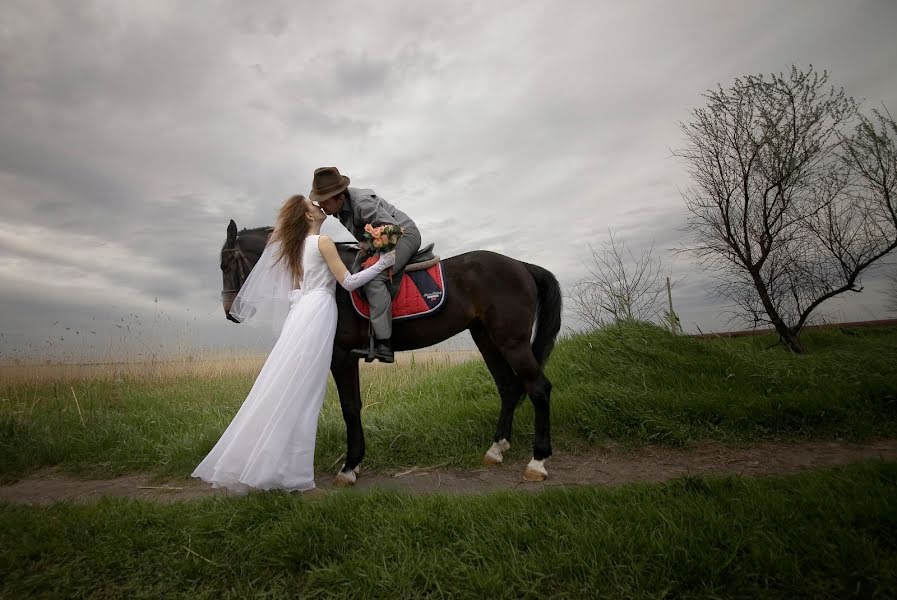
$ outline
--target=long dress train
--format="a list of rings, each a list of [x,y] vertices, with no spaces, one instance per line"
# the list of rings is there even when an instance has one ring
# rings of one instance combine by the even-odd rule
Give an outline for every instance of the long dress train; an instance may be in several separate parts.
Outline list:
[[[191,475],[217,486],[241,493],[254,489],[306,490],[314,488],[314,452],[318,419],[326,391],[337,317],[334,293],[335,282],[318,247],[318,236],[310,236],[304,244],[302,289],[289,292],[290,309],[279,336],[245,401],[217,443]]]

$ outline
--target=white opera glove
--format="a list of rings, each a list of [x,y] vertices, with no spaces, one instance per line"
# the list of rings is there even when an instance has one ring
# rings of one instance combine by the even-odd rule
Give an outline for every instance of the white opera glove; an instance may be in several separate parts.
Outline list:
[[[395,264],[395,251],[383,254],[381,252],[378,262],[367,268],[359,272],[354,274],[347,272],[343,280],[340,285],[349,292],[363,286],[385,270]]]

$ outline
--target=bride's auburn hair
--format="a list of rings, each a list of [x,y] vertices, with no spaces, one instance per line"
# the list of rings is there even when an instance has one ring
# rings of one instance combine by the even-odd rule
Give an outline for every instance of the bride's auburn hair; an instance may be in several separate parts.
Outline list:
[[[306,217],[308,210],[305,196],[299,194],[291,197],[284,202],[280,209],[275,227],[269,243],[277,240],[281,243],[280,254],[276,257],[275,264],[285,259],[288,270],[292,273],[294,286],[300,284],[304,275],[302,260],[305,241],[311,227],[311,221]]]

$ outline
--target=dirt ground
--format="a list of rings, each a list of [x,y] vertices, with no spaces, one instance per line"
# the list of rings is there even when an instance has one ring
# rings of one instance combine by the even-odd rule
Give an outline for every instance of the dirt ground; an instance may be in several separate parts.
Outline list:
[[[714,444],[706,444],[686,450],[648,447],[635,452],[605,452],[574,455],[557,455],[545,462],[550,476],[544,483],[529,483],[521,480],[525,463],[507,462],[503,465],[464,470],[450,470],[429,466],[411,467],[390,473],[367,473],[362,470],[355,488],[359,492],[374,489],[394,490],[412,493],[478,494],[501,490],[537,491],[550,488],[584,485],[611,486],[634,482],[660,482],[684,475],[727,474],[750,476],[794,474],[806,470],[842,465],[866,459],[897,460],[897,440],[885,439],[855,445],[842,441],[815,441],[795,443],[773,442],[736,448]],[[44,504],[65,500],[88,502],[104,497],[121,497],[168,502],[227,495],[226,491],[213,489],[198,480],[174,480],[160,483],[147,474],[136,474],[109,479],[80,479],[46,470],[10,485],[0,486],[0,499],[17,503]],[[318,474],[318,489],[310,495],[319,496],[332,490],[334,474]]]

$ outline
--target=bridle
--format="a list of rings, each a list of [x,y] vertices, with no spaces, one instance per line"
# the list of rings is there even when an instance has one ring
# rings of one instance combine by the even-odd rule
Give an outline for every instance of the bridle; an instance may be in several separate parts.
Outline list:
[[[239,236],[234,241],[234,248],[226,248],[222,250],[222,253],[234,252],[234,258],[237,262],[237,274],[239,279],[240,285],[246,280],[248,271],[252,269],[249,263],[249,259],[245,254],[239,244]],[[239,288],[235,289],[223,289],[221,293],[223,299],[225,294],[231,294],[235,295],[239,292]]]

